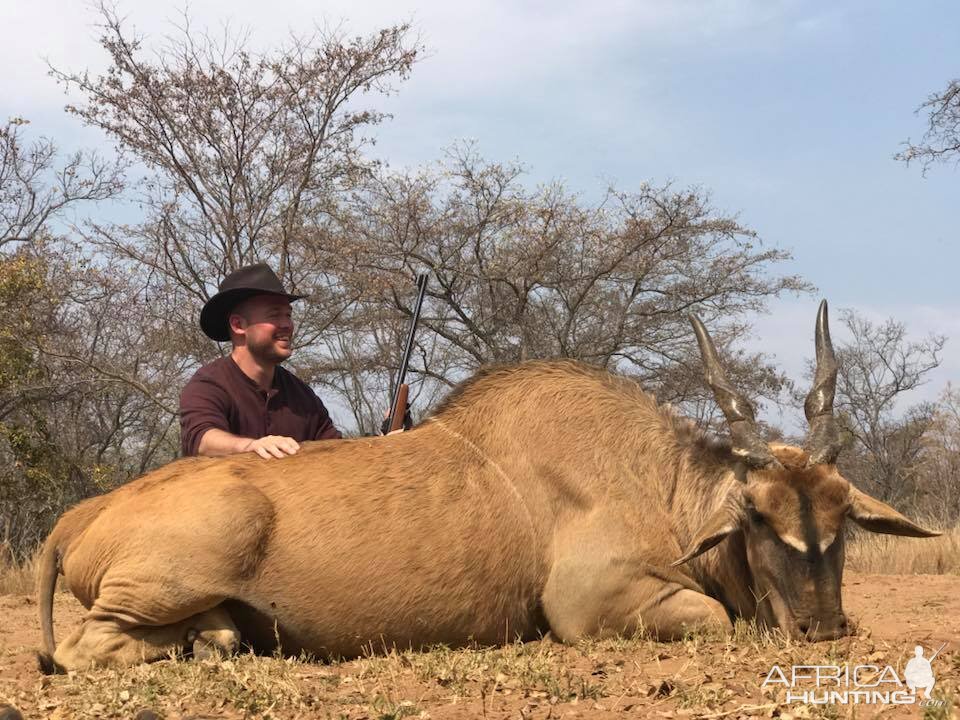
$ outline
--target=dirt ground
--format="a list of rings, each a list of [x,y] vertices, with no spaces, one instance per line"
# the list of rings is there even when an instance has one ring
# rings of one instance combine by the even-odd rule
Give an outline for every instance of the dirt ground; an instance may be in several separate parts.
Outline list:
[[[696,635],[677,643],[660,643],[642,638],[586,643],[571,648],[547,640],[495,649],[435,650],[428,652],[394,652],[337,664],[314,663],[303,659],[259,658],[247,654],[226,660],[171,660],[121,671],[106,670],[46,678],[38,672],[33,653],[40,639],[37,605],[31,596],[0,596],[0,702],[17,706],[26,718],[134,717],[145,707],[166,718],[347,718],[354,720],[414,718],[609,718],[615,715],[670,718],[809,717],[953,718],[960,710],[960,575],[847,575],[844,606],[859,627],[857,634],[840,640],[813,644],[790,642],[743,623],[731,639]],[[862,684],[878,683],[876,690],[899,690],[883,669],[889,664],[900,678],[918,643],[930,654],[946,642],[931,666],[937,682],[932,695],[937,704],[870,704],[850,705],[789,703],[783,681],[762,685],[776,663],[789,678],[792,665],[876,665],[861,672]],[[70,595],[60,594],[54,607],[57,636],[61,639],[81,618],[81,608]],[[796,691],[812,689],[811,681],[800,679]]]

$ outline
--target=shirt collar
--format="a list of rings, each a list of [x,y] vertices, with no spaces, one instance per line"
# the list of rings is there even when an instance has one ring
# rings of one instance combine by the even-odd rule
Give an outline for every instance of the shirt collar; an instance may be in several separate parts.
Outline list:
[[[244,382],[257,391],[264,393],[271,397],[277,394],[281,390],[280,377],[282,369],[278,364],[275,368],[271,389],[265,391],[251,378],[243,371],[229,353],[225,358],[231,368],[233,373],[241,378]]]

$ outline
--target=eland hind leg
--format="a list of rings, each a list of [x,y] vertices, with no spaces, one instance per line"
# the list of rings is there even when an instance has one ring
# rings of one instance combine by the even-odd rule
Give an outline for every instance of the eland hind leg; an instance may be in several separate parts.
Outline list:
[[[172,567],[159,563],[139,563],[132,560],[112,566],[102,578],[92,603],[81,626],[57,647],[53,659],[54,667],[69,670],[105,666],[117,667],[157,660],[191,646],[202,655],[211,647],[232,653],[239,645],[240,637],[234,621],[223,605],[229,585],[228,579],[217,573],[178,572]]]
[[[207,481],[204,494],[192,496],[171,483],[149,486],[105,511],[68,550],[62,563],[66,583],[89,609],[82,627],[56,649],[53,662],[67,669],[104,665],[124,665],[157,659],[190,645],[201,656],[213,649],[230,652],[240,643],[237,627],[222,603],[229,597],[241,597],[245,586],[258,570],[273,526],[273,506],[260,490],[234,478]],[[145,507],[151,508],[150,522],[130,522]],[[103,547],[113,550],[104,556]]]
[[[111,615],[94,606],[81,626],[57,647],[53,660],[56,667],[66,670],[100,667],[120,667],[162,659],[192,646],[196,655],[207,656],[213,650],[229,654],[236,651],[239,645],[239,634],[230,616],[223,608],[218,606],[173,623],[161,625],[149,625],[139,624]]]

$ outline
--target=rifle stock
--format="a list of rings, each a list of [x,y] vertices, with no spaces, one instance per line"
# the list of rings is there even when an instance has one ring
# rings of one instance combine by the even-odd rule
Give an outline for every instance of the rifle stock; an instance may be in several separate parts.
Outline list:
[[[397,408],[403,408],[403,411],[395,411],[390,422],[388,432],[392,432],[403,428],[405,411],[408,400],[409,388],[408,384],[402,384],[398,387],[397,394]]]

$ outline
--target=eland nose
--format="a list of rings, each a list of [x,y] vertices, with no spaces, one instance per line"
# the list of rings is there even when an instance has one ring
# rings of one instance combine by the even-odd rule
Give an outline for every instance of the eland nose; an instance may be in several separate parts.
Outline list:
[[[813,641],[830,640],[842,637],[849,633],[849,628],[846,616],[841,614],[828,618],[809,618],[797,622],[798,629],[808,640]]]

